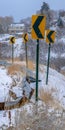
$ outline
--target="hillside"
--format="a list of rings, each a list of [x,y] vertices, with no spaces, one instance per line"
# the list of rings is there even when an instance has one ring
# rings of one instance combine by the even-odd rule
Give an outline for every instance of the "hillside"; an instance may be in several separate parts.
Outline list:
[[[57,128],[58,126],[59,128],[61,127],[60,124],[54,124],[54,122],[60,120],[61,123],[62,121],[62,127],[64,127],[64,121],[63,121],[65,118],[64,112],[65,110],[65,77],[63,75],[52,69],[49,70],[49,79],[48,84],[47,86],[45,82],[46,78],[46,67],[42,65],[40,65],[39,70],[39,79],[41,79],[41,83],[39,83],[39,100],[38,105],[36,108],[35,101],[35,93],[34,96],[32,98],[30,103],[26,103],[25,105],[20,107],[21,108],[10,110],[11,114],[11,120],[8,115],[9,111],[0,111],[0,127],[3,127],[8,128],[6,127],[16,126],[18,128],[19,124],[21,129],[22,127],[23,129],[24,130],[28,128],[33,130],[33,128],[36,128],[36,121],[38,125],[38,121],[40,122],[37,128],[41,128],[42,130],[42,123],[44,124],[44,116],[46,121],[47,119],[47,126],[44,125],[44,128],[45,128],[49,127],[49,130],[50,130],[50,127],[49,125],[53,126]],[[12,67],[12,75],[10,72],[11,67],[6,67],[8,68],[2,67],[0,67],[0,74],[1,72],[0,79],[0,95],[1,103],[4,99],[4,101],[13,100],[13,98],[9,96],[9,90],[12,90],[15,94],[16,92],[17,97],[20,97],[22,93],[22,88],[21,84],[23,73],[25,76],[25,70],[23,71],[21,70],[20,72],[20,66],[18,69],[18,64],[21,65],[22,68],[24,64],[25,66],[25,62],[17,63],[14,64],[14,66],[17,65],[18,71],[16,68]],[[33,65],[32,67],[33,75],[35,75],[35,64],[31,64]],[[13,85],[13,79],[15,79],[15,83],[17,83]],[[29,125],[29,120],[32,122]],[[21,120],[21,115],[22,117],[23,120]],[[38,113],[34,115],[34,113]],[[52,114],[52,118],[50,118],[51,116]],[[28,121],[27,118],[29,119]],[[33,124],[34,121],[34,126]],[[11,128],[14,129],[13,127]],[[5,76],[5,80],[4,78]],[[3,82],[4,80],[4,84]],[[23,115],[24,113],[24,117]],[[33,116],[33,120],[32,118]],[[7,119],[7,123],[6,121]],[[52,119],[52,123],[51,121]],[[26,121],[26,125],[25,123]]]

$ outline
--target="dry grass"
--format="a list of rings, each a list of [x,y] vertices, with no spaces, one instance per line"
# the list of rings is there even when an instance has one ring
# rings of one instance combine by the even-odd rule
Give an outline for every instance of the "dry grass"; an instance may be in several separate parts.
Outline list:
[[[65,70],[61,70],[60,73],[65,76]]]
[[[8,67],[8,74],[9,74],[12,75],[10,74],[15,74],[15,72],[21,72],[21,65],[18,64],[14,64]]]
[[[61,104],[59,104],[61,103],[56,100],[55,99],[52,103],[51,101],[51,107],[52,107],[56,110],[63,110],[63,108]]]
[[[20,58],[14,58],[14,62],[19,61],[20,61]],[[7,61],[12,62],[12,58],[7,58]]]
[[[53,98],[50,92],[48,91],[43,90],[45,89],[41,89],[40,92],[40,99],[44,101],[46,105],[47,103],[48,105],[48,103],[53,101]]]
[[[19,58],[18,60],[16,59],[15,63],[8,67],[8,74],[14,74],[16,72],[22,72],[24,74],[26,73],[24,72],[23,72],[24,71],[20,68],[26,66],[26,64],[23,60],[23,62],[20,61],[18,62]],[[34,63],[32,61],[28,61],[28,68],[32,70],[34,70],[35,66],[34,68]],[[18,63],[16,63],[17,61]]]
[[[62,109],[63,109],[63,108],[59,101],[54,99],[52,95],[52,93],[56,91],[55,89],[51,89],[50,91],[46,91],[43,89],[41,89],[40,92],[40,98],[46,105],[50,105],[49,106],[54,108],[55,109],[59,109],[57,110]]]
[[[53,64],[51,64],[50,67],[51,68],[55,70],[57,69],[55,65]]]
[[[28,62],[28,68],[34,70],[35,66],[34,68],[34,64],[30,59]]]

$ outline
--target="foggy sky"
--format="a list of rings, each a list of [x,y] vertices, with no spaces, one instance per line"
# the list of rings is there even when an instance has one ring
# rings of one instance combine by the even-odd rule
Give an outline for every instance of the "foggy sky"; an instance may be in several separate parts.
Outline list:
[[[51,9],[55,10],[64,9],[65,11],[65,0],[0,0],[0,16],[4,16],[2,17],[7,16],[13,16],[15,21],[17,22],[24,18],[25,18],[29,16],[31,16],[36,13],[36,11],[40,9],[42,5],[43,2],[47,2],[49,5]]]

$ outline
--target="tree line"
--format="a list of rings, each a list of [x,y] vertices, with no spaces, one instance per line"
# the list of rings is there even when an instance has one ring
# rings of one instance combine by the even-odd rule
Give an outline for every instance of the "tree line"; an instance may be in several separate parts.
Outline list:
[[[0,16],[0,34],[4,33],[8,33],[8,28],[10,24],[14,23],[14,20],[12,16],[6,16],[4,17]]]
[[[61,10],[57,11],[51,10],[48,4],[49,3],[43,2],[41,8],[38,10],[38,14],[42,14],[46,16],[46,29],[47,29],[52,26],[53,19],[54,21],[56,19],[57,26],[61,27],[65,27],[65,22],[63,21],[63,17],[65,17],[65,10]],[[11,16],[6,16],[4,17],[0,16],[0,34],[4,33],[8,33],[8,29],[10,24],[14,23],[14,18]],[[31,24],[31,18],[27,17],[28,18],[22,19],[18,22],[21,23],[23,23],[27,26],[25,26],[28,31],[29,24],[30,26]]]

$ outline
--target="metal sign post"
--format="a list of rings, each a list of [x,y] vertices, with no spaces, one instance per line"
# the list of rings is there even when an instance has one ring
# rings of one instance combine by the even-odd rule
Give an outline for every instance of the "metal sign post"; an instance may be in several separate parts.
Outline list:
[[[28,62],[27,51],[27,43],[25,43],[25,47],[26,53],[26,68],[28,68]]]
[[[50,56],[50,52],[51,44],[49,43],[48,51],[48,55],[47,68],[47,73],[46,80],[46,84],[48,84],[48,80],[49,68]]]
[[[14,44],[12,44],[12,65],[14,61]]]
[[[12,65],[14,61],[14,49],[15,37],[11,36],[13,37],[10,37],[10,42],[12,45]]]
[[[37,44],[36,51],[36,101],[38,101],[38,74],[39,62],[39,40],[37,40]]]
[[[32,29],[31,33],[32,39],[36,39],[37,40],[36,53],[36,101],[38,101],[38,75],[39,61],[39,39],[44,39],[45,32],[46,20],[46,16],[42,15],[32,15]]]
[[[25,45],[25,49],[26,53],[25,51],[26,57],[26,67],[28,70],[28,62],[27,51],[27,47],[28,35],[26,32],[23,36]],[[27,77],[27,73],[26,71],[26,75]]]
[[[48,80],[49,68],[50,57],[50,53],[51,43],[53,44],[55,39],[55,36],[56,32],[52,30],[46,30],[46,34],[45,32],[46,36],[46,41],[49,45],[48,50],[48,55],[47,68],[47,73],[46,80],[46,84],[48,84]]]

